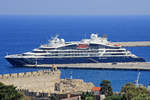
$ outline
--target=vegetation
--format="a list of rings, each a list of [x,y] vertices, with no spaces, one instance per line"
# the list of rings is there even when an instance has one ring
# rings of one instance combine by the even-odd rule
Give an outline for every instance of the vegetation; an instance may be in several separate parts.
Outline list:
[[[18,92],[16,89],[17,88],[12,85],[8,85],[8,86],[3,84],[3,83],[0,82],[0,100],[21,100],[23,98],[23,94]]]
[[[140,94],[137,96],[132,98],[132,100],[150,100],[150,96],[144,94]]]
[[[133,83],[128,83],[124,85],[121,90],[121,94],[123,95],[123,100],[150,100],[150,91],[147,90],[144,86],[140,86],[136,87]]]
[[[113,94],[112,88],[111,84],[109,80],[103,80],[101,84],[100,83],[101,89],[100,93],[103,94],[107,97],[108,96],[112,96]]]
[[[96,96],[94,94],[87,92],[85,94],[84,92],[81,96],[81,99],[84,100],[96,100]]]
[[[32,100],[30,96],[26,96],[24,95],[24,97],[20,100]],[[21,93],[23,94],[25,93]]]
[[[105,95],[107,97],[103,100],[150,100],[150,91],[148,91],[146,87],[142,86],[134,86],[136,85],[132,83],[128,83],[123,86],[121,90],[120,95],[113,95],[113,93],[110,81],[108,80],[103,80],[101,84],[100,85],[102,88],[100,92],[100,93]]]
[[[56,96],[52,95],[50,98],[50,100],[57,100]]]
[[[113,96],[109,96],[104,99],[105,100],[123,100],[123,97],[119,95],[111,95]]]

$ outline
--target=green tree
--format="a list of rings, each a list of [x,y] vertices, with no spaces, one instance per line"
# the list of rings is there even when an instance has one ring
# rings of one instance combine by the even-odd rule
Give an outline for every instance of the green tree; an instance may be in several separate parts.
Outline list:
[[[123,97],[119,95],[111,95],[113,96],[109,96],[104,99],[105,100],[123,100]]]
[[[12,85],[8,85],[8,86],[3,84],[3,83],[0,82],[0,100],[21,100],[23,96],[24,95],[20,93],[15,89],[17,88]]]
[[[57,100],[56,96],[52,95],[50,98],[50,100]]]
[[[150,96],[149,96],[145,94],[140,94],[137,96],[132,98],[131,100],[150,100]]]
[[[137,87],[132,83],[128,83],[124,85],[121,90],[121,94],[123,95],[124,99],[125,100],[140,100],[137,98],[146,98],[150,96],[150,92],[143,86],[139,86]],[[143,100],[150,100],[148,99],[140,99]]]
[[[91,93],[87,92],[86,93],[82,93],[81,98],[83,100],[96,100],[96,96]]]
[[[108,96],[114,95],[113,94],[111,83],[109,80],[103,80],[101,84],[99,85],[102,87],[100,92],[101,94],[105,94],[106,98]]]

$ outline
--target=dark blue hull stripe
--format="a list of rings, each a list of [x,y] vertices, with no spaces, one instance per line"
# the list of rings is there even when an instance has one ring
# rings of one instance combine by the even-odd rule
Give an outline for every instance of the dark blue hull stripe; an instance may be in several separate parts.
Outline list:
[[[138,58],[126,57],[102,57],[104,58],[98,57],[77,57],[75,58],[36,58],[38,59],[32,58],[6,58],[12,65],[17,66],[23,66],[29,64],[29,65],[42,64],[68,64],[83,63],[106,63],[121,62],[144,62],[146,61],[142,58]]]

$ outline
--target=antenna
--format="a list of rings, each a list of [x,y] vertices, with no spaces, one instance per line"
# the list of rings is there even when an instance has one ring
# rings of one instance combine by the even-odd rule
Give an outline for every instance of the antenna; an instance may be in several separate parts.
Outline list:
[[[59,37],[59,33],[56,33],[55,37],[53,38],[58,38]]]

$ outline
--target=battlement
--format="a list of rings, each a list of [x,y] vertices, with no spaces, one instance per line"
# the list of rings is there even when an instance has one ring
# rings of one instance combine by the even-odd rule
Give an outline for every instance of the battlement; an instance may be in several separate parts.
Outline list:
[[[51,75],[52,76],[52,75],[57,75],[58,76],[60,74],[60,71],[57,70],[57,71],[54,72],[54,71],[51,70],[39,70],[39,71],[33,71],[33,72],[23,72],[23,73],[11,73],[11,74],[2,74],[0,75],[0,79],[9,79],[9,78],[22,78],[22,77],[32,77],[32,76],[40,76],[40,75]],[[57,74],[58,74],[58,75]]]
[[[30,72],[20,73],[6,74],[0,75],[0,82],[1,82],[7,85],[13,85],[17,87],[16,89],[19,91],[25,92],[24,93],[25,95],[32,96],[50,96],[52,94],[57,94],[74,93],[81,93],[87,91],[89,91],[95,86],[91,83],[86,83],[82,80],[78,79],[60,79],[60,74],[61,74],[60,70],[57,70],[57,67],[53,65],[52,70],[42,70]]]

